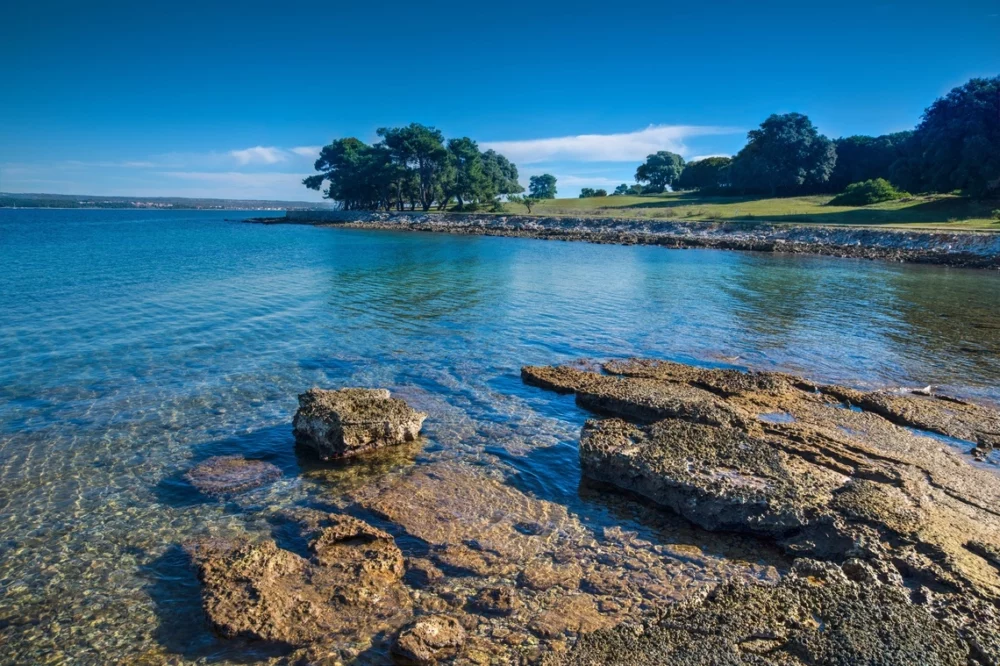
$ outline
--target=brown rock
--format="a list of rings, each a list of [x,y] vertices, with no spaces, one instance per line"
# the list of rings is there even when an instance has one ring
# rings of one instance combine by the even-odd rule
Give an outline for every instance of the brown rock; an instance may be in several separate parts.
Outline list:
[[[352,388],[337,390],[325,390],[313,388],[299,396],[299,408],[294,419],[294,429],[297,440],[315,449],[321,459],[327,460],[348,457],[379,448],[415,440],[427,415],[411,409],[404,401],[391,397],[387,390]]]
[[[280,548],[271,540],[254,543],[244,539],[228,542],[208,541],[190,545],[189,550],[199,569],[205,611],[216,630],[224,637],[241,637],[301,646],[318,641],[338,639],[361,640],[400,625],[411,616],[411,604],[407,591],[397,582],[402,570],[402,558],[389,536],[353,518],[330,516],[331,526],[324,529],[312,546],[315,556],[312,561]]]
[[[519,583],[523,586],[536,591],[544,591],[557,586],[570,590],[575,589],[579,586],[582,570],[576,563],[561,564],[554,564],[547,562],[534,561],[528,564],[521,573],[519,577]]]
[[[392,656],[395,663],[408,666],[428,666],[436,664],[439,660],[455,656],[462,648],[466,640],[465,630],[455,618],[445,615],[432,615],[419,618],[401,631],[392,648]]]
[[[186,475],[187,480],[200,491],[208,495],[223,495],[240,492],[264,485],[281,477],[281,470],[273,464],[258,460],[249,460],[237,455],[211,457],[189,471]]]
[[[523,605],[513,588],[504,586],[484,589],[471,600],[470,604],[473,609],[483,614],[490,615],[511,615]]]
[[[530,623],[530,629],[541,637],[552,638],[566,634],[587,633],[611,626],[613,622],[599,612],[592,596],[584,594],[573,596],[561,597],[546,611]]]

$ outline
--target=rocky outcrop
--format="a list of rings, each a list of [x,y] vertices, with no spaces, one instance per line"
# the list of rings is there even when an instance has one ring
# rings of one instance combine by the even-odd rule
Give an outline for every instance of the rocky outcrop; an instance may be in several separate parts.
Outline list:
[[[917,664],[961,666],[992,663],[980,648],[976,636],[935,617],[927,607],[912,603],[905,588],[877,583],[868,584],[851,580],[839,567],[803,560],[776,588],[730,584],[721,586],[703,601],[666,607],[661,616],[644,624],[640,629],[620,627],[583,636],[562,663],[584,666],[623,666],[637,664],[746,666],[775,665],[853,665],[906,666]]]
[[[403,571],[403,559],[391,536],[349,516],[330,514],[314,517],[306,527],[317,532],[309,545],[311,557],[307,558],[281,548],[272,540],[254,542],[244,539],[226,542],[206,541],[189,545],[189,551],[198,566],[206,614],[214,627],[225,638],[239,637],[274,642],[298,647],[320,642],[365,640],[378,633],[400,626],[412,616],[410,597],[399,581]]]
[[[778,224],[755,220],[711,221],[654,220],[589,217],[557,217],[477,214],[353,211],[289,211],[285,218],[252,218],[246,221],[267,224],[287,223],[342,226],[358,228],[507,236],[606,243],[658,245],[671,248],[707,248],[769,252],[818,254],[833,256],[982,268],[1000,268],[1000,234],[988,233],[865,228],[856,226],[834,226]]]
[[[419,619],[401,631],[392,648],[392,657],[395,663],[404,666],[432,666],[441,660],[455,656],[462,648],[466,640],[465,630],[455,618],[445,615],[431,615]]]
[[[185,476],[188,481],[201,492],[207,495],[218,496],[236,493],[262,486],[281,477],[281,470],[273,464],[258,460],[250,460],[237,455],[211,457],[190,470]]]
[[[843,574],[867,584],[835,580],[816,587],[806,578],[788,580],[774,590],[728,586],[703,605],[668,613],[653,644],[618,631],[612,639],[654,650],[659,663],[706,663],[708,653],[734,655],[732,663],[758,663],[761,654],[790,656],[773,663],[873,663],[983,663],[996,663],[1000,653],[981,637],[968,638],[978,619],[995,623],[1000,584],[996,555],[1000,550],[1000,476],[971,463],[969,452],[992,443],[1000,414],[994,409],[941,396],[885,392],[865,393],[842,387],[820,385],[786,374],[698,368],[667,362],[629,360],[606,363],[601,369],[524,367],[524,381],[554,390],[576,393],[578,403],[609,418],[587,421],[580,438],[580,459],[584,475],[641,495],[709,530],[746,532],[773,540],[790,554],[843,564]],[[779,614],[796,611],[835,631],[783,626]],[[866,608],[873,603],[885,608],[887,633],[867,628]],[[579,664],[603,652],[579,652]],[[713,639],[700,648],[701,626]],[[634,659],[616,657],[607,663],[637,663]],[[877,661],[877,655],[895,654],[894,660]],[[922,608],[913,610],[912,590]]]
[[[296,440],[314,449],[322,460],[329,460],[353,456],[372,450],[415,440],[427,415],[412,409],[402,400],[391,397],[389,391],[382,389],[349,388],[338,390],[313,389],[299,395],[299,407],[293,422]]]

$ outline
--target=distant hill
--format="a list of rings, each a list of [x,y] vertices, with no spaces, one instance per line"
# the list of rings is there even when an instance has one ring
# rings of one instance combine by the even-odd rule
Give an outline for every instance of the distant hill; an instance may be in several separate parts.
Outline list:
[[[97,208],[120,209],[169,209],[192,210],[282,210],[327,209],[332,207],[328,202],[217,199],[201,198],[166,197],[78,195],[71,195],[36,193],[0,193],[0,208]]]

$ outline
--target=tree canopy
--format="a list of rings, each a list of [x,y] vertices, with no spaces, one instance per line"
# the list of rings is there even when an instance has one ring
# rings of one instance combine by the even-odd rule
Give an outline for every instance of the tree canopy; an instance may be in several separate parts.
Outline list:
[[[441,209],[454,199],[460,209],[471,203],[478,205],[489,202],[495,207],[499,196],[521,193],[516,165],[491,149],[481,153],[476,142],[466,136],[446,141],[440,130],[415,123],[405,127],[377,129],[377,134],[383,140],[371,146],[355,138],[338,139],[322,149],[314,166],[318,173],[302,181],[309,188],[319,190],[327,183],[324,196],[338,202],[346,210],[404,209],[406,204],[427,211],[436,203]]]
[[[663,192],[667,186],[673,185],[681,175],[685,162],[682,156],[668,151],[659,151],[646,157],[646,162],[638,167],[635,176],[636,181],[642,183],[649,183],[649,191]]]
[[[946,192],[959,189],[975,197],[1000,192],[1000,76],[991,78],[975,78],[952,90],[945,96],[935,101],[925,112],[914,133],[909,163],[896,165],[896,178],[903,181],[901,174],[908,172],[909,177],[918,177],[923,189]]]
[[[729,186],[729,170],[733,159],[728,157],[711,157],[687,163],[676,185],[678,189],[690,190],[697,189],[714,189]]]
[[[745,191],[755,191],[766,192],[773,196],[794,191],[802,187],[815,188],[827,182],[834,168],[837,156],[834,143],[819,133],[807,116],[797,113],[771,115],[758,128],[748,132],[748,143],[734,158],[731,167],[731,178],[733,186]]]
[[[826,188],[833,192],[842,192],[849,184],[882,178],[889,179],[892,166],[896,161],[905,156],[909,140],[913,134],[912,130],[875,137],[860,135],[846,137],[835,140],[837,159]]]
[[[550,174],[539,175],[531,176],[529,182],[529,191],[532,198],[539,199],[555,199],[557,192],[556,184],[557,180],[556,177]]]

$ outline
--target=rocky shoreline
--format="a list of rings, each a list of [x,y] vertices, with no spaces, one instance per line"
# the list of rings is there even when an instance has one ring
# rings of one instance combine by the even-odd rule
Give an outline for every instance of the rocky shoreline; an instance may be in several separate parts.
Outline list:
[[[247,222],[267,224],[285,223],[387,230],[402,230],[480,235],[507,236],[600,243],[656,245],[671,248],[702,248],[817,255],[943,265],[956,267],[1000,269],[1000,234],[985,232],[952,232],[896,230],[850,227],[781,225],[764,222],[695,222],[605,218],[536,217],[531,216],[440,213],[325,211],[288,211],[283,218],[249,218]]]
[[[603,498],[622,497],[652,521],[680,516],[694,526],[686,540],[641,536],[614,526],[595,530],[561,504],[534,498],[491,470],[446,457],[378,477],[316,506],[283,509],[272,515],[273,534],[250,534],[230,540],[202,539],[185,545],[202,584],[203,608],[210,624],[223,639],[261,641],[284,649],[274,664],[394,663],[399,664],[727,664],[934,664],[987,666],[1000,661],[1000,476],[976,462],[1000,447],[1000,411],[925,391],[857,391],[780,373],[709,369],[663,361],[629,360],[521,368],[522,381],[545,390],[574,394],[577,404],[595,415],[580,432],[579,452],[582,474]],[[426,415],[380,389],[311,390],[301,395],[296,437],[323,458],[343,459],[403,445],[417,437]],[[191,480],[234,485],[259,480],[263,471],[248,461],[215,459]]]

